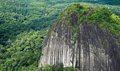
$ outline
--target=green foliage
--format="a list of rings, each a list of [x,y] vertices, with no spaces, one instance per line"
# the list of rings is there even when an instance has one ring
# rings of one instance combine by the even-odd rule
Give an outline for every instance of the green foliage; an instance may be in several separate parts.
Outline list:
[[[110,15],[108,10],[107,12],[105,8],[103,11],[99,10],[100,11],[97,15],[97,13],[88,18],[92,19],[92,21],[96,21],[99,22],[105,19],[104,23],[113,27],[109,27],[108,29],[112,29],[113,32],[118,35],[120,34],[118,27],[120,27],[120,26],[117,25],[120,24],[119,19],[118,17],[119,16],[120,16],[120,10],[119,6],[106,5],[100,4],[92,4],[95,3],[103,3],[103,1],[97,0],[73,0],[75,1],[69,0],[0,0],[0,71],[36,71],[37,69],[37,65],[40,58],[43,45],[43,42],[50,26],[57,17],[60,18],[65,16],[63,15],[57,16],[68,6],[70,8],[66,8],[70,11],[74,11],[73,10],[77,12],[79,11],[79,18],[78,22],[80,26],[80,22],[84,20],[85,19],[80,17],[84,12],[84,10],[88,11],[88,9],[84,7],[80,6],[82,5],[84,6],[99,7],[106,7],[110,10],[115,13]],[[46,70],[51,70],[51,69],[55,71],[72,71],[75,70],[71,67],[64,68],[53,66],[49,66],[49,64],[46,68]],[[72,5],[74,3],[80,2],[82,1],[81,5],[79,4],[75,4],[74,6],[70,6],[69,5]],[[77,26],[74,30],[73,28],[73,32],[76,33],[78,29],[78,27]],[[71,24],[68,20],[72,18],[68,18],[65,20],[69,23],[69,26],[71,26]],[[110,19],[114,19],[110,22],[112,22],[112,24],[109,24],[109,22],[105,22],[109,20]],[[101,14],[104,14],[100,20],[97,19],[101,17]],[[74,42],[77,38],[78,37],[73,37]],[[91,2],[89,3],[83,3],[85,2]],[[102,27],[105,25],[99,25]],[[108,16],[111,18],[106,18]],[[118,44],[119,44],[119,42],[115,42]],[[111,1],[112,5],[115,1],[112,3]],[[117,14],[118,16],[117,16],[114,14]],[[85,20],[89,20],[89,21],[91,20],[87,19]],[[91,13],[91,11],[88,12]],[[86,14],[85,18],[87,16]],[[108,31],[111,32],[111,30]],[[113,23],[116,22],[115,24]]]
[[[68,25],[71,29],[72,32],[73,30],[74,35],[72,39],[74,42],[75,44],[77,37],[76,38],[76,33],[79,29],[79,28],[78,26],[82,23],[87,23],[88,25],[97,24],[93,27],[97,27],[96,25],[99,25],[101,29],[104,29],[102,30],[106,33],[110,33],[108,34],[111,35],[107,37],[110,38],[110,36],[113,36],[118,38],[114,38],[116,41],[116,43],[119,47],[120,39],[118,36],[120,36],[120,30],[119,32],[120,28],[119,29],[120,25],[120,18],[114,14],[110,11],[109,10],[108,8],[98,7],[93,7],[95,8],[84,6],[86,7],[83,7],[79,4],[75,4],[71,6],[70,6],[64,10],[64,12],[58,17],[60,21],[62,18],[65,18],[64,22],[65,21],[66,21]],[[78,24],[77,26],[73,28],[71,21],[70,23],[71,17],[71,15],[77,13],[78,19]]]
[[[104,2],[107,4],[115,5],[119,5],[120,4],[120,0],[111,0]]]
[[[7,48],[7,52],[6,52],[10,57],[6,59],[5,65],[7,70],[10,70],[9,68],[10,66],[11,70],[19,70],[19,68],[20,68],[24,67],[22,66],[27,67],[31,65],[37,66],[37,64],[39,60],[41,53],[43,43],[42,43],[44,38],[46,34],[45,30],[38,31],[34,31],[32,29],[29,33],[25,32],[21,34],[18,35],[16,41],[15,41],[12,43],[11,44],[9,48]]]
[[[72,67],[65,67],[63,71],[80,71]]]
[[[65,67],[65,68],[62,66],[53,66],[47,65],[44,67],[42,67],[38,70],[41,71],[79,71],[79,70],[72,67]]]

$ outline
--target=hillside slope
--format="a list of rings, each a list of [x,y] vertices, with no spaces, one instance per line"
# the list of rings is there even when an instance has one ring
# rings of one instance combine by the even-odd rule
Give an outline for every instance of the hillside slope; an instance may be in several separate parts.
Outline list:
[[[65,11],[61,13],[49,31],[47,36],[46,39],[43,51],[43,55],[40,60],[39,67],[44,66],[48,65],[46,64],[54,65],[58,66],[62,64],[65,66],[63,67],[72,66],[81,70],[79,71],[119,71],[120,69],[120,52],[119,54],[120,46],[120,27],[120,18],[114,14],[109,11],[109,10],[105,8],[101,8],[95,7],[97,8],[87,7],[83,7],[78,4],[74,4],[76,5],[70,6],[65,10]]]
[[[108,8],[117,15],[120,16],[120,9],[119,5],[110,5],[107,3],[106,5],[107,0],[67,0],[0,0],[0,71],[36,71],[36,70],[38,66],[38,62],[41,55],[41,53],[43,46],[44,36],[45,38],[49,28],[53,22],[58,16],[66,7],[75,3],[81,2],[81,5],[91,7],[104,7]],[[108,0],[110,1],[112,0]]]

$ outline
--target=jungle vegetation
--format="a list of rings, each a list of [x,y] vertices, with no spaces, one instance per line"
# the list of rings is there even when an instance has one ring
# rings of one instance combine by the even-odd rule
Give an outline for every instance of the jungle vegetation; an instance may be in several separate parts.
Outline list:
[[[39,71],[38,68],[38,64],[41,54],[42,56],[41,52],[43,47],[43,43],[48,31],[48,30],[58,16],[66,7],[71,5],[75,3],[79,3],[84,6],[97,7],[103,7],[107,8],[112,12],[116,14],[118,18],[119,16],[120,18],[120,1],[118,0],[77,0],[0,0],[0,71]],[[70,68],[72,67],[68,68],[62,69],[63,71],[67,71],[67,69],[71,69],[68,71],[74,71],[74,68]],[[48,71],[48,69],[51,69],[55,66],[48,66],[50,65],[46,66],[46,70],[44,71]],[[55,67],[56,70],[54,71],[59,71],[60,68]],[[111,16],[116,18],[116,16]]]

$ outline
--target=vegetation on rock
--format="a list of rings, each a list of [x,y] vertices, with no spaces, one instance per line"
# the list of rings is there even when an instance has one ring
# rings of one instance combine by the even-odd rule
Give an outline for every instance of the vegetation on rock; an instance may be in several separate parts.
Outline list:
[[[64,9],[65,8],[70,5],[71,5],[75,2],[81,2],[78,0],[73,1],[69,0],[18,0],[0,0],[0,71],[35,71],[37,70],[39,58],[40,58],[43,45],[43,42],[50,26],[53,22]],[[77,12],[78,16],[78,24],[80,24],[82,20],[89,22],[89,23],[92,21],[97,22],[105,31],[106,32],[111,32],[111,31],[118,36],[120,35],[119,26],[120,28],[120,18],[119,20],[120,12],[120,7],[115,5],[116,4],[118,5],[119,2],[118,1],[114,2],[109,1],[107,4],[113,4],[113,2],[115,6],[109,5],[103,5],[102,3],[106,4],[105,3],[107,2],[95,0],[97,1],[91,0],[92,1],[86,0],[88,3],[83,2],[80,4],[86,7],[79,6],[79,4],[77,4],[71,7],[71,6],[66,9],[69,11],[73,11]],[[91,15],[93,16],[87,16],[92,13],[91,9],[89,10],[90,9],[86,6],[102,7],[104,6],[108,8],[113,12],[116,14],[113,14],[104,8],[98,9],[96,8],[93,12],[100,11],[97,13]],[[116,38],[119,42],[115,42],[119,45],[120,41],[120,38]],[[85,19],[81,17],[80,16],[84,13],[87,15],[84,15]],[[77,27],[73,29],[76,34],[78,27]],[[109,26],[106,31],[106,26],[104,25],[109,25]],[[68,20],[69,24],[70,26],[71,24]],[[99,24],[102,22],[104,22],[103,24]],[[78,38],[76,36],[74,40]],[[65,68],[65,71],[67,71],[67,68]],[[69,18],[65,20],[67,21]],[[73,69],[71,67],[71,69],[70,71]],[[85,13],[89,12],[88,14]],[[114,15],[117,14],[118,16]],[[93,3],[96,2],[96,4]],[[70,13],[69,16],[71,16]],[[101,16],[102,13],[102,18]]]
[[[107,9],[108,8],[97,7],[91,8],[93,7],[84,7],[79,4],[74,4],[73,6],[69,6],[66,10],[65,8],[65,12],[64,10],[62,14],[61,12],[61,15],[57,18],[60,20],[62,19],[60,18],[65,18],[65,20],[68,24],[68,25],[72,30],[74,33],[75,34],[78,30],[80,24],[85,22],[89,24],[90,25],[92,25],[92,23],[98,24],[101,28],[102,29],[103,29],[105,33],[110,33],[111,36],[115,35],[116,36],[120,36],[120,27],[119,29],[120,25],[120,18],[116,15]],[[73,21],[74,22],[75,22],[72,18],[73,16],[70,15],[74,14],[74,16],[76,12],[77,16],[76,14],[77,17],[74,19],[78,19],[77,22],[77,26],[75,27],[72,25],[75,24],[70,22],[71,18]],[[114,39],[118,40],[115,42],[119,45],[118,43],[120,43],[120,39],[119,37]]]

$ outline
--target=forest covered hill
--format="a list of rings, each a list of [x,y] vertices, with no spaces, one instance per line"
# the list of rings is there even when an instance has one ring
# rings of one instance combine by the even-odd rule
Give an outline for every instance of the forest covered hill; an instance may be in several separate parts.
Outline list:
[[[117,15],[120,16],[120,9],[119,5],[120,1],[118,0],[111,0],[107,1],[103,0],[85,0],[87,1],[79,0],[0,0],[0,71],[35,71],[38,67],[38,63],[40,58],[43,45],[44,38],[45,38],[49,28],[58,16],[66,7],[75,3],[79,3],[84,6],[97,7],[105,7]]]
[[[43,48],[42,55],[39,63],[39,67],[43,66],[44,68],[47,64],[52,65],[54,65],[60,67],[61,67],[62,64],[65,67],[72,67],[77,68],[81,71],[119,71],[120,69],[120,43],[119,45],[120,41],[120,18],[118,18],[115,14],[111,13],[108,9],[99,7],[94,8],[92,7],[84,7],[79,4],[74,4],[74,5],[67,7],[58,17],[55,22],[49,30],[49,31],[46,38],[44,47]]]

